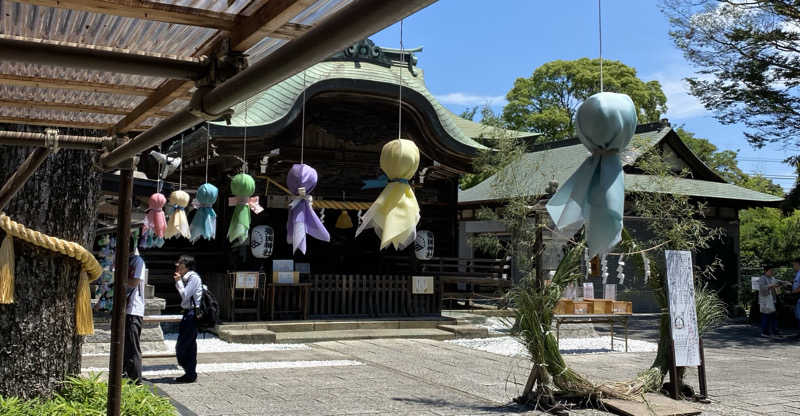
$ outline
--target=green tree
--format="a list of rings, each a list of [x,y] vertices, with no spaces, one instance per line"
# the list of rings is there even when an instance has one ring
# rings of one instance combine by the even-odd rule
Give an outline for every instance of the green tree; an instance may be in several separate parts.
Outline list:
[[[742,211],[740,215],[740,236],[741,240],[740,247],[742,263],[751,267],[758,267],[765,263],[785,263],[795,257],[800,250],[800,210],[796,210],[785,216],[779,209],[771,208],[755,208]]]
[[[518,78],[507,95],[508,102],[501,116],[509,129],[542,133],[544,140],[559,140],[572,137],[574,133],[573,119],[578,106],[587,98],[600,91],[600,59],[581,58],[573,61],[556,60],[538,67],[529,78]],[[625,93],[631,97],[636,107],[640,123],[657,122],[666,111],[666,97],[658,81],[646,82],[637,77],[636,70],[618,61],[603,60],[603,91]]]
[[[683,51],[686,58],[700,69],[699,76],[688,79],[692,94],[699,98],[707,109],[714,111],[717,119],[725,124],[743,123],[749,130],[744,133],[751,143],[759,147],[770,142],[780,142],[795,146],[800,135],[800,33],[797,29],[800,22],[800,4],[794,0],[662,0],[662,10],[668,17],[672,26],[670,34],[676,46]]]

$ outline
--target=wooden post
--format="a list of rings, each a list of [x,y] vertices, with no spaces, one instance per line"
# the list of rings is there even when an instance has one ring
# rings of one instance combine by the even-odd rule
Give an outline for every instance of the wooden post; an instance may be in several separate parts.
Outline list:
[[[41,147],[35,149],[26,159],[6,182],[0,190],[0,212],[4,209],[14,196],[24,185],[37,169],[45,160],[50,153],[50,148],[45,147]]]
[[[122,375],[126,300],[126,292],[129,264],[130,238],[133,182],[132,161],[120,170],[120,180],[119,203],[117,221],[117,243],[115,257],[114,291],[111,332],[111,346],[109,364],[107,410],[107,416],[120,416],[121,400]]]
[[[702,337],[699,337],[699,343],[700,365],[698,369],[699,385],[700,390],[700,394],[704,399],[708,397],[707,394],[707,385],[706,374],[704,353],[704,349]]]
[[[675,352],[674,343],[670,333],[670,351],[669,355],[670,361],[670,377],[671,385],[670,394],[673,400],[677,400],[678,396],[680,380],[678,378],[678,374],[675,357]]]

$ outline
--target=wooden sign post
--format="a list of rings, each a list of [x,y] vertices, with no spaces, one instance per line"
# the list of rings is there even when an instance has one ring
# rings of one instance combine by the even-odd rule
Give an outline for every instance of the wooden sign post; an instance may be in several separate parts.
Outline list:
[[[698,367],[700,389],[702,398],[707,398],[705,366],[702,342],[700,338],[697,323],[694,284],[691,253],[687,251],[681,251],[665,250],[666,264],[671,346],[670,361],[671,397],[677,399],[680,385],[677,367]]]

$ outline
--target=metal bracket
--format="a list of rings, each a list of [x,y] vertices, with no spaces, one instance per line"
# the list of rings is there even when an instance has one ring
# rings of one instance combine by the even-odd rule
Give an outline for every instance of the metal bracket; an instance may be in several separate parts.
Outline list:
[[[56,129],[47,128],[49,129],[45,129],[45,147],[49,148],[52,154],[58,153],[59,149],[58,141],[59,135],[59,131]]]

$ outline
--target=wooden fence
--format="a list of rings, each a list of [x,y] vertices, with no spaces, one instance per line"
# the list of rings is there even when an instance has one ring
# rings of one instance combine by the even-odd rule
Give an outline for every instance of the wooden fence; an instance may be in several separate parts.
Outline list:
[[[434,284],[435,293],[426,295],[413,295],[411,277],[407,275],[360,275],[316,274],[310,276],[311,287],[310,298],[310,315],[314,317],[339,317],[343,316],[362,317],[391,317],[436,315],[440,314],[440,292],[437,278]]]

